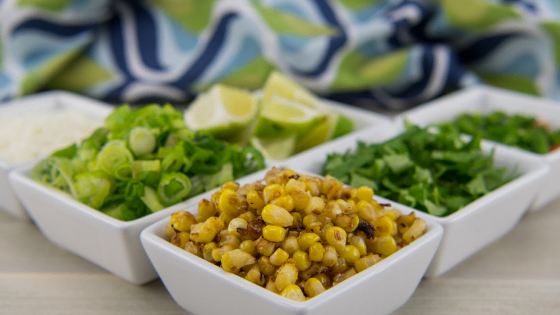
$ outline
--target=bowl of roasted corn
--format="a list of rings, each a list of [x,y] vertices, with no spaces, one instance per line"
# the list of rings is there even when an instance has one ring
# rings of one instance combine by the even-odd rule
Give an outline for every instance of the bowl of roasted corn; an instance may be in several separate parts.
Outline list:
[[[196,314],[226,312],[230,314],[262,313],[265,309],[267,314],[333,314],[346,311],[351,304],[353,313],[362,314],[371,313],[388,314],[404,304],[412,294],[427,268],[441,240],[443,228],[427,219],[427,215],[397,204],[389,204],[375,197],[370,187],[349,188],[331,176],[324,178],[288,169],[273,168],[268,171],[254,174],[235,182],[227,182],[218,190],[205,194],[199,204],[177,212],[144,230],[141,235],[141,241],[157,272],[175,301],[186,310]]]

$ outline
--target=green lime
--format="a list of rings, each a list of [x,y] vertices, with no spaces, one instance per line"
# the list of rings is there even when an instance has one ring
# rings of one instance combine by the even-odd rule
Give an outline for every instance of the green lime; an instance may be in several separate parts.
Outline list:
[[[296,135],[291,135],[286,137],[274,139],[266,139],[255,137],[251,138],[250,143],[258,150],[262,153],[265,158],[273,160],[282,160],[287,158],[294,154],[295,152]]]

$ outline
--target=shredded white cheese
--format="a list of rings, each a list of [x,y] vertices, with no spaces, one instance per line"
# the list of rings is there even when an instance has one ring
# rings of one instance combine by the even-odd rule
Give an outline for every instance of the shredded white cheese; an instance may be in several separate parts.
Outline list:
[[[102,125],[102,121],[94,118],[88,117],[83,113],[71,110],[61,110],[50,112],[39,112],[31,113],[15,117],[0,117],[0,159],[10,163],[20,163],[41,157],[45,157],[56,151],[87,138],[95,129]]]

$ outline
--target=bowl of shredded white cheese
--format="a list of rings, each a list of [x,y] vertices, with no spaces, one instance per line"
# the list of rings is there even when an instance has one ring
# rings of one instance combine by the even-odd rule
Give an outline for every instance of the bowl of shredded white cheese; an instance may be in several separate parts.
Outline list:
[[[8,181],[8,173],[13,170],[22,166],[35,163],[40,159],[81,140],[88,137],[92,132],[103,124],[103,120],[113,110],[110,105],[66,92],[57,91],[42,93],[0,104],[0,209],[22,219],[28,218],[23,208],[13,193]]]

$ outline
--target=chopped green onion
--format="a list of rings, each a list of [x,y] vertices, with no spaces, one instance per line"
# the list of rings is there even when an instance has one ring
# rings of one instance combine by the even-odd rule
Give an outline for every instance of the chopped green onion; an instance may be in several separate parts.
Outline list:
[[[181,173],[168,173],[163,176],[159,184],[157,193],[160,200],[163,204],[168,206],[175,204],[179,202],[189,194],[191,188],[191,184],[189,178],[185,175]]]
[[[137,156],[143,156],[152,153],[156,147],[156,140],[154,136],[151,131],[147,128],[143,127],[136,127],[131,130],[129,137],[129,145],[133,153]]]

